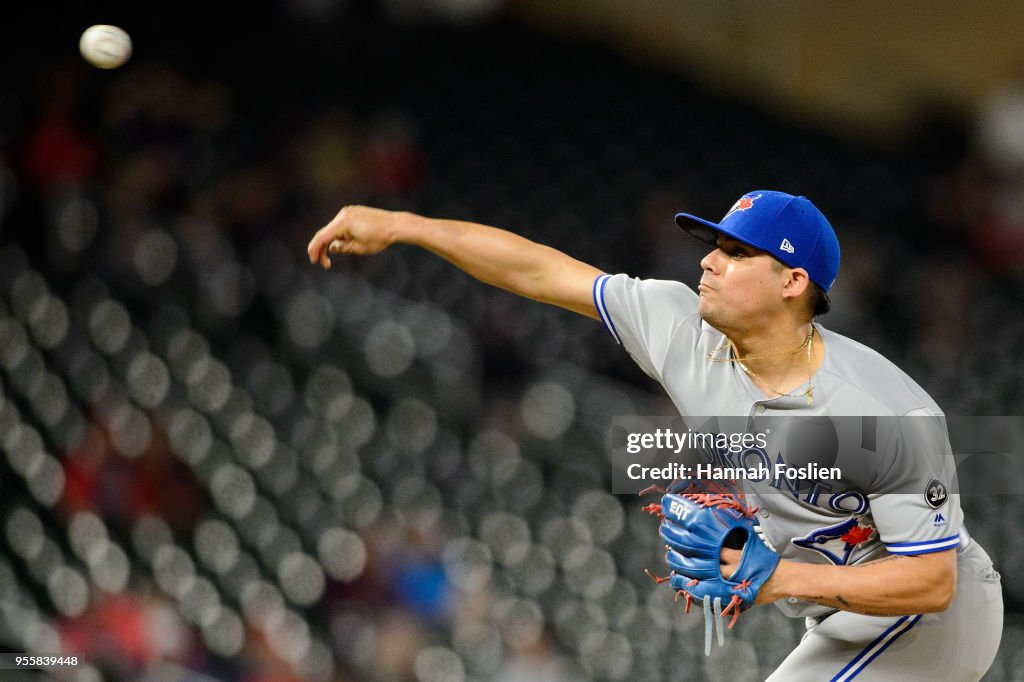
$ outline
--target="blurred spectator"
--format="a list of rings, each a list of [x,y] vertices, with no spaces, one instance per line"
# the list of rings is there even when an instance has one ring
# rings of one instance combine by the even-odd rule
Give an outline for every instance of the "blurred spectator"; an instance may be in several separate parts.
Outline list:
[[[425,162],[419,149],[412,124],[406,117],[396,112],[390,112],[377,120],[368,135],[364,152],[365,158],[364,162],[367,176],[374,194],[384,199],[401,197],[416,189],[422,181],[425,168]]]
[[[358,144],[354,132],[350,114],[343,109],[331,107],[326,110],[316,111],[306,115],[313,119],[299,127],[290,147],[288,162],[293,170],[296,189],[302,194],[309,193],[314,207],[322,204],[336,206],[339,197],[360,196],[365,190],[364,179],[360,174]]]
[[[78,653],[85,661],[103,666],[121,679],[138,678],[154,661],[169,660],[196,667],[197,644],[187,624],[167,601],[150,595],[146,589],[115,594],[101,595],[85,614],[77,618],[63,620],[60,625],[61,644],[64,650]]]
[[[45,77],[44,90],[39,101],[39,112],[26,137],[23,152],[23,165],[26,178],[35,191],[47,192],[59,184],[82,184],[92,179],[100,160],[96,140],[82,125],[84,110],[80,72],[75,68],[66,67],[56,69]]]
[[[142,515],[155,514],[163,518],[178,536],[188,538],[202,509],[208,505],[208,501],[190,471],[170,453],[165,433],[155,428],[141,450],[126,456],[112,445],[109,421],[95,421],[89,423],[82,441],[63,455],[62,459],[66,481],[62,505],[68,517],[81,510],[94,511],[126,532]],[[103,415],[104,420],[110,420],[112,415]]]
[[[999,275],[1011,278],[1020,284],[1024,275],[1024,62],[1008,81],[989,95],[981,105],[977,118],[977,147],[981,168],[981,179],[987,201],[983,212],[979,217],[973,237],[974,246],[984,266]]]

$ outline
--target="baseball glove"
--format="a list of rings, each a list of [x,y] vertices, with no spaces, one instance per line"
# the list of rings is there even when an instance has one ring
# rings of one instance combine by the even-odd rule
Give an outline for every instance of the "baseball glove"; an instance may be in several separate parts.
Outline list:
[[[665,493],[660,504],[650,504],[643,509],[662,518],[659,532],[666,545],[666,560],[671,571],[668,576],[659,578],[647,573],[658,582],[669,581],[672,588],[686,600],[686,614],[695,600],[702,605],[705,617],[705,654],[710,655],[713,625],[720,646],[724,644],[723,617],[733,614],[727,628],[732,628],[741,612],[753,607],[758,591],[773,573],[780,560],[779,555],[765,543],[758,531],[754,508],[746,506],[741,495],[728,492],[714,492],[706,490],[697,492]],[[738,568],[726,579],[720,569],[720,554],[723,546],[743,550]]]

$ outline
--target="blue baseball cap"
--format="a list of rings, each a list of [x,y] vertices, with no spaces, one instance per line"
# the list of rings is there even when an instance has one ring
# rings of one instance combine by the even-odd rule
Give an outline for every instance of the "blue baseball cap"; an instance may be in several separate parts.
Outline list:
[[[721,233],[758,249],[768,252],[789,267],[806,269],[810,279],[827,292],[835,281],[840,266],[840,248],[835,232],[826,218],[807,198],[769,190],[755,190],[738,199],[718,224],[683,212],[675,216],[677,225],[695,237],[713,246],[717,245],[717,234]]]

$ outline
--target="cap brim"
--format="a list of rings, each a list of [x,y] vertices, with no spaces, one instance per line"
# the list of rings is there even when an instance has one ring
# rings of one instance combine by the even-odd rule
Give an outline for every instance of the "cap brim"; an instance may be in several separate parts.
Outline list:
[[[692,236],[713,247],[718,247],[717,235],[722,234],[760,250],[766,250],[763,246],[752,242],[747,238],[723,227],[719,224],[685,213],[680,213],[675,216],[677,225]]]
[[[675,216],[675,223],[683,230],[692,236],[705,243],[712,246],[717,246],[717,235],[722,231],[719,225],[701,218],[685,213],[680,213]]]

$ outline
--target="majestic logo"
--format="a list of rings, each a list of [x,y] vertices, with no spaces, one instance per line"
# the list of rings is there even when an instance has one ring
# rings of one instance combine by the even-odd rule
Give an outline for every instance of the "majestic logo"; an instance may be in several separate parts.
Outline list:
[[[948,497],[948,492],[946,486],[936,478],[932,478],[926,486],[925,495],[925,500],[931,507],[937,509],[945,503]]]
[[[787,238],[784,238],[780,245],[780,250],[784,251],[791,254],[795,253],[795,248]]]
[[[730,209],[723,218],[723,220],[733,213],[739,211],[746,211],[753,207],[755,201],[759,199],[763,195],[759,194],[757,195],[747,195],[740,198]]]
[[[934,518],[933,526],[938,527],[946,524],[946,519],[941,513],[937,513]]]
[[[837,524],[822,528],[816,529],[804,537],[792,539],[793,544],[799,547],[819,552],[835,565],[846,565],[855,548],[871,539],[876,529],[869,525],[860,525],[860,518],[853,516]]]

